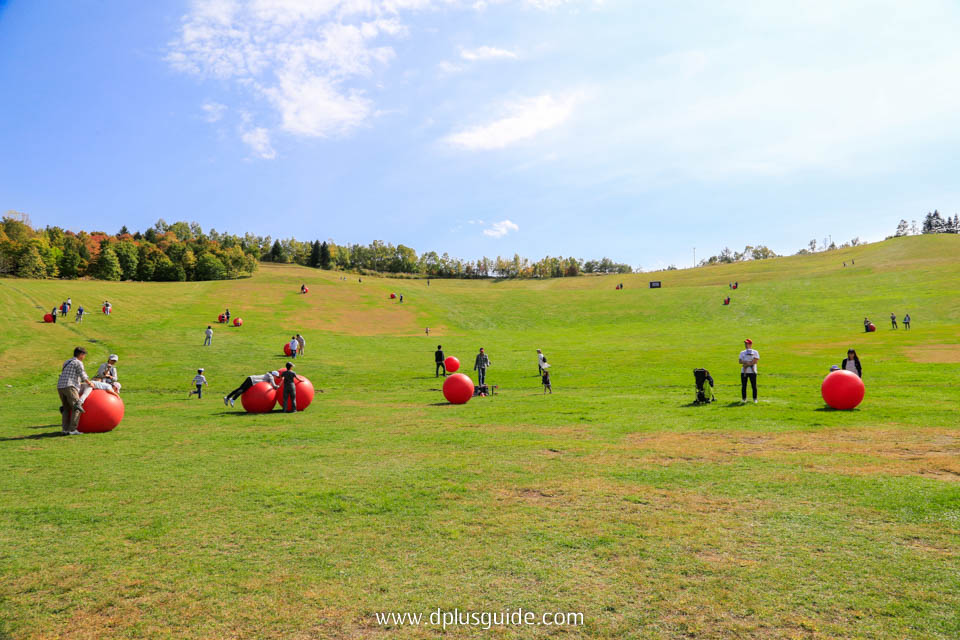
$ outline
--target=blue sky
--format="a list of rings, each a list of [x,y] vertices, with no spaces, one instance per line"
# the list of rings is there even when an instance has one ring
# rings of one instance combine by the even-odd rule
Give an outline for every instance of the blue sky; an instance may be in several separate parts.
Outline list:
[[[900,218],[918,219],[934,207],[951,215],[960,209],[957,144],[960,140],[960,5],[948,0],[811,0],[805,3],[572,0],[200,0],[193,2],[91,2],[0,0],[0,208],[27,212],[35,224],[115,232],[122,225],[143,230],[158,219],[197,221],[206,229],[366,243],[378,239],[467,258],[498,255],[608,257],[647,269],[688,264],[723,249],[761,243],[790,254],[814,239],[880,239],[893,231]]]

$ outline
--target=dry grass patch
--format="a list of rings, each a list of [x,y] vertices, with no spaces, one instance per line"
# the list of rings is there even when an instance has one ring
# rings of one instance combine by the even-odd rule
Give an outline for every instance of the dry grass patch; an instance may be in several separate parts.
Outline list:
[[[739,433],[674,433],[636,434],[628,438],[630,447],[645,450],[644,461],[667,465],[677,462],[727,462],[739,457],[752,457],[789,462],[799,462],[806,469],[846,474],[925,475],[953,481],[960,481],[960,432],[941,429],[885,430],[841,429],[815,432],[794,432],[774,434]]]
[[[933,345],[919,345],[903,349],[902,351],[906,357],[914,362],[921,363],[951,364],[960,363],[960,344],[937,344]]]

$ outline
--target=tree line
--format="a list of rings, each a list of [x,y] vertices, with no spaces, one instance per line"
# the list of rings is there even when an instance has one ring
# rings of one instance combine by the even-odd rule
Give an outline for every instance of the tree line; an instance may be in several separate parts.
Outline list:
[[[606,257],[598,260],[585,260],[573,257],[548,256],[534,262],[515,253],[513,257],[482,258],[475,260],[466,260],[431,251],[419,254],[413,249],[402,244],[395,245],[377,240],[368,245],[358,244],[337,245],[332,240],[307,242],[289,239],[274,241],[270,249],[261,259],[268,262],[293,263],[324,269],[391,274],[406,274],[442,278],[543,278],[570,277],[586,274],[632,273],[634,268],[626,264],[617,263]]]
[[[11,211],[0,220],[0,274],[28,278],[70,278],[88,277],[105,280],[170,281],[219,280],[248,276],[256,270],[260,249],[255,238],[248,236],[243,238],[214,231],[205,234],[198,225],[179,222],[169,225],[162,220],[145,232],[130,233],[125,226],[114,235],[99,231],[74,233],[57,227],[34,229],[26,215]]]
[[[909,224],[905,219],[901,219],[898,225],[893,237],[901,237],[910,235],[931,234],[950,233],[955,234],[960,233],[960,215],[955,214],[952,220],[949,216],[943,217],[937,209],[932,212],[928,212],[923,220],[922,224],[919,228],[915,219]]]

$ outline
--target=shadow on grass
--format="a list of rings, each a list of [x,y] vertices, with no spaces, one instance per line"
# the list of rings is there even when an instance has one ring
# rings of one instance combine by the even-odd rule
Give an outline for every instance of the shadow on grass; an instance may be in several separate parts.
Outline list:
[[[814,411],[821,412],[848,412],[859,411],[859,408],[847,409],[837,409],[827,406],[818,408]]]
[[[61,428],[61,424],[51,424],[47,425],[42,425],[30,426],[26,428],[33,429],[50,429],[55,428],[59,429]]]
[[[55,438],[64,437],[59,425],[55,425],[57,430],[49,432],[20,436],[0,438],[0,442],[28,440],[35,440],[49,438]],[[48,428],[46,427],[30,427],[33,428]]]

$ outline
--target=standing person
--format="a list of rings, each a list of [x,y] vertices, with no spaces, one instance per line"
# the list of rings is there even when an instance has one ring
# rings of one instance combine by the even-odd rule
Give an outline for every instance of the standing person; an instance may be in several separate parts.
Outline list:
[[[869,332],[869,328],[871,323],[867,317],[865,317],[863,322],[864,326],[865,332]]]
[[[304,294],[306,293],[306,287],[305,283],[301,285],[301,293]]]
[[[286,362],[286,370],[281,373],[280,376],[282,383],[281,411],[287,413],[292,413],[297,412],[296,403],[296,382],[304,379],[291,370],[295,365],[291,362]]]
[[[479,386],[484,386],[485,382],[486,369],[491,365],[488,355],[485,353],[484,348],[480,348],[478,354],[475,359],[475,364],[474,368],[478,373],[478,378]]]
[[[79,305],[77,309],[76,317],[75,322],[77,323],[81,323],[83,318],[84,313],[84,309],[82,305]]]
[[[910,314],[906,313],[903,319],[903,322],[905,330],[909,330],[911,321]]]
[[[403,301],[403,294],[399,294],[399,303],[402,303]]]
[[[758,402],[757,384],[757,366],[760,356],[758,352],[752,348],[752,340],[746,339],[744,342],[744,350],[740,353],[738,361],[741,366],[741,389],[742,403],[746,403],[746,391],[747,381],[750,381],[752,388],[752,395],[754,404]]]
[[[67,301],[66,299],[67,310],[69,313],[69,311],[72,307],[72,298],[68,296]]]
[[[57,388],[61,403],[61,426],[63,435],[76,435],[80,433],[77,429],[81,413],[84,412],[79,400],[80,386],[89,380],[84,368],[83,361],[88,351],[82,347],[76,347],[73,352],[73,357],[65,362],[62,367],[61,373],[58,379]]]
[[[305,340],[302,335],[298,333],[295,337],[297,344],[297,356],[302,358],[304,355]]]
[[[839,369],[854,372],[857,376],[862,378],[862,370],[861,363],[856,353],[855,349],[852,348],[848,349],[846,358],[843,359]]]
[[[895,313],[891,312],[890,317],[892,328],[892,329],[896,330],[898,328],[897,325],[896,317]]]
[[[281,374],[277,371],[272,371],[262,375],[252,375],[247,377],[241,385],[241,386],[227,394],[223,399],[225,405],[234,406],[235,399],[241,396],[247,390],[259,382],[266,382],[274,389],[279,388],[273,379]]]
[[[115,354],[111,354],[108,358],[107,363],[100,365],[94,378],[108,382],[116,382],[118,378],[117,371],[115,366],[118,361],[118,356]]]
[[[63,301],[60,306],[60,314],[62,317],[66,317],[68,312],[68,306],[66,302],[67,301]]]
[[[552,395],[552,388],[550,374],[548,370],[542,370],[542,382],[544,389],[544,395],[548,392]]]
[[[541,349],[537,349],[538,371],[538,375],[542,376],[544,372],[544,368],[543,366],[546,361],[545,355],[542,353]]]
[[[439,377],[441,370],[445,378],[447,374],[445,366],[445,358],[442,346],[438,344],[435,353],[435,377]]]
[[[205,331],[205,335],[204,346],[212,346],[212,339],[213,333],[212,326],[209,324]]]
[[[290,341],[289,346],[291,353],[291,358],[296,358],[299,347],[299,343],[296,338],[296,336],[292,336]]]
[[[427,327],[425,329],[425,334],[428,335],[429,335],[430,329],[431,328]]]
[[[57,320],[58,310],[56,306],[51,310],[51,315],[53,319],[53,323],[56,323]]]
[[[231,315],[229,309],[227,308],[224,315],[225,317],[225,321],[228,325],[229,324]]]
[[[204,370],[202,367],[197,370],[197,375],[194,377],[193,382],[196,386],[196,390],[188,392],[188,398],[192,396],[195,392],[198,396],[198,399],[202,399],[202,387],[208,384],[206,379],[203,374]]]

